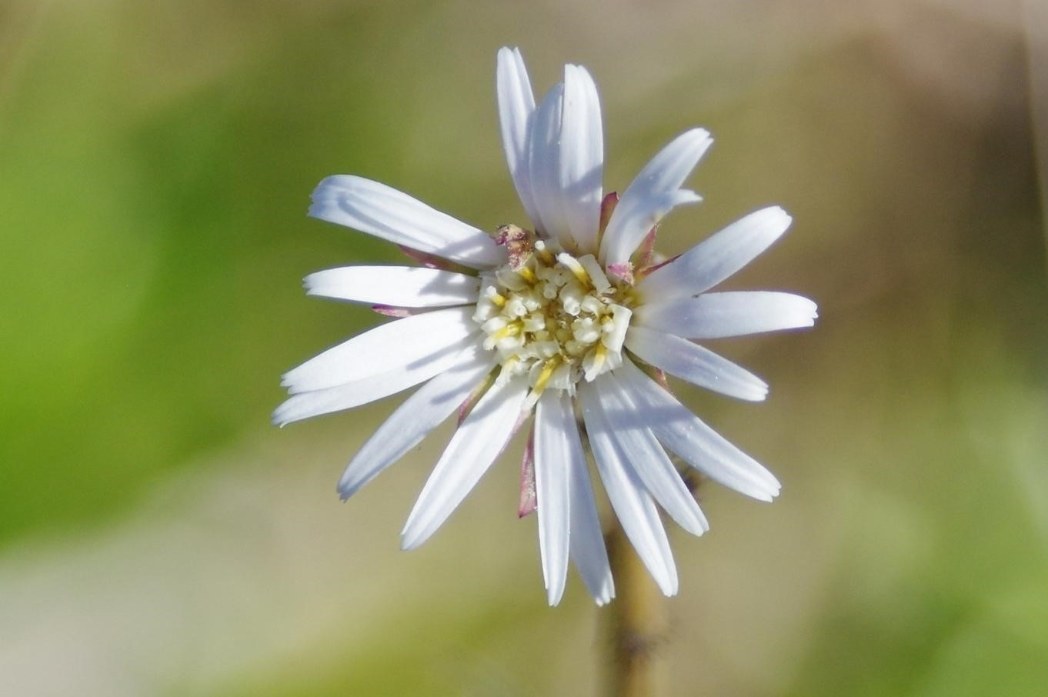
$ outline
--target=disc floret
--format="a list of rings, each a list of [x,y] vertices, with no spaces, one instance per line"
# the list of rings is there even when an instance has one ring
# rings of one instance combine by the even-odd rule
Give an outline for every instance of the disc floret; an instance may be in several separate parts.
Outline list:
[[[591,380],[622,364],[622,348],[632,311],[632,286],[609,278],[592,253],[575,257],[553,240],[539,239],[532,233],[515,226],[502,226],[495,238],[509,250],[509,263],[493,271],[482,273],[480,294],[474,318],[486,335],[483,348],[498,351],[501,368],[497,380],[504,381],[526,374],[531,389],[531,399],[535,401],[546,388],[565,390],[573,395],[578,382]]]

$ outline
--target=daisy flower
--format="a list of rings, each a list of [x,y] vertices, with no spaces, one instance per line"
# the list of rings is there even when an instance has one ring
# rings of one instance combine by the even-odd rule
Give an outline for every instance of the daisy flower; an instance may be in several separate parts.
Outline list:
[[[394,319],[326,351],[287,373],[282,382],[291,395],[273,414],[278,425],[359,406],[421,384],[372,436],[350,462],[337,488],[347,499],[457,412],[458,427],[424,486],[401,534],[405,550],[424,543],[458,506],[522,426],[532,419],[522,470],[521,515],[537,509],[539,545],[549,604],[561,600],[570,558],[598,605],[614,598],[614,586],[589,472],[590,456],[615,514],[649,572],[666,595],[676,594],[679,579],[658,507],[689,533],[701,535],[709,525],[669,453],[711,479],[753,498],[769,502],[781,488],[774,476],[691,413],[667,388],[665,374],[742,400],[763,401],[768,387],[760,378],[694,341],[813,326],[817,306],[809,299],[781,292],[709,292],[784,234],[792,219],[778,206],[747,215],[676,258],[659,262],[651,249],[659,221],[675,207],[700,201],[699,195],[681,186],[712,142],[706,130],[692,129],[678,136],[655,155],[620,196],[602,192],[603,128],[596,85],[584,67],[566,65],[563,79],[537,105],[520,51],[503,47],[497,59],[497,92],[502,141],[515,189],[531,223],[486,232],[436,210],[400,191],[358,176],[338,175],[323,180],[312,195],[311,216],[380,237],[399,246],[421,266],[356,266],[319,271],[304,279],[310,295],[369,304]]]

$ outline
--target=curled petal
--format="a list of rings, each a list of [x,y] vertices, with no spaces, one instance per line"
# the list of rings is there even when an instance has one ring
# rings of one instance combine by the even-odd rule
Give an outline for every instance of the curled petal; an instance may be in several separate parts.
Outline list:
[[[638,175],[622,195],[609,222],[601,243],[601,259],[606,264],[625,264],[648,232],[671,210],[676,206],[701,200],[696,193],[679,188],[713,141],[708,132],[702,129],[693,129],[680,135],[660,151]]]
[[[401,245],[459,263],[472,268],[489,268],[504,262],[504,253],[489,236],[477,229],[436,210],[404,193],[380,183],[353,175],[334,175],[322,180],[313,193],[309,214],[313,217],[349,227]]]

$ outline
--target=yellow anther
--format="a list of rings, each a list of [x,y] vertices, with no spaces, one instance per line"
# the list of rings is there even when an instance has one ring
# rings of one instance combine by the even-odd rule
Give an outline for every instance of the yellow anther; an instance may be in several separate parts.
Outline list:
[[[606,361],[607,355],[607,349],[601,344],[597,344],[592,351],[585,356],[583,360],[584,378],[589,382],[595,379],[602,371]]]
[[[557,356],[549,360],[546,361],[536,380],[533,389],[538,393],[542,393],[554,372],[561,362]]]
[[[518,336],[521,332],[521,326],[519,322],[512,322],[503,327],[490,336],[497,342],[509,337]]]
[[[598,369],[603,365],[607,357],[607,351],[606,347],[602,344],[597,344],[595,347],[595,363]]]
[[[526,266],[523,266],[515,271],[529,284],[534,284],[537,279],[534,273],[530,268]]]
[[[583,266],[573,257],[565,252],[563,252],[557,255],[557,260],[564,266],[569,269],[579,282],[585,287],[592,287],[591,279]]]

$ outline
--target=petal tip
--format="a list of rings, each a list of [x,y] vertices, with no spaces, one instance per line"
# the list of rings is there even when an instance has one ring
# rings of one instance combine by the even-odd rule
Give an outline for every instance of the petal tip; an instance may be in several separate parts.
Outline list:
[[[769,208],[769,214],[774,216],[775,219],[781,223],[783,227],[787,227],[792,224],[793,218],[785,209],[777,205]]]
[[[400,545],[401,551],[411,551],[421,544],[422,540],[419,540],[417,535],[412,530],[411,532],[406,528],[401,534]]]
[[[289,412],[288,406],[290,398],[278,406],[273,412],[270,417],[271,423],[279,428],[283,428],[296,420]]]
[[[344,476],[336,486],[336,490],[339,495],[340,500],[343,502],[347,501],[360,487],[355,482],[348,481]]]
[[[763,492],[763,496],[757,497],[753,497],[766,503],[773,503],[776,498],[778,497],[781,492],[781,486],[776,479],[774,485],[769,484],[768,488]]]
[[[705,150],[712,144],[713,138],[710,132],[704,128],[698,127],[685,132],[684,136],[691,144],[693,148]]]

